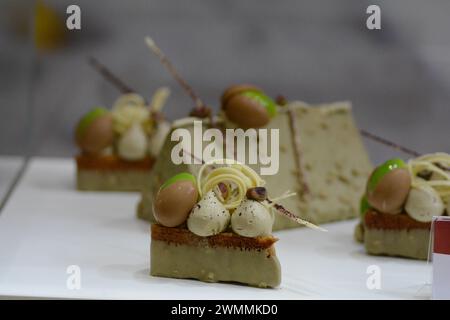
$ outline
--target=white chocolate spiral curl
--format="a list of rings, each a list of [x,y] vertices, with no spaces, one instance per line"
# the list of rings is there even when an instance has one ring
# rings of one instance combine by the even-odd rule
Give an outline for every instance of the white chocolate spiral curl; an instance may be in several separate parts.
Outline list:
[[[450,192],[450,155],[446,153],[433,153],[431,154],[427,154],[408,161],[408,169],[411,175],[413,187],[417,187],[427,185],[433,188],[439,195],[444,203],[449,202]],[[425,172],[428,178],[424,178]]]
[[[151,103],[150,104],[150,108],[151,112],[161,112],[166,103],[166,102],[170,95],[170,89],[166,87],[159,87],[155,92],[152,97]]]
[[[201,197],[209,191],[212,190],[216,193],[219,199],[227,209],[234,209],[238,207],[241,202],[245,199],[247,190],[250,188],[263,186],[265,183],[253,169],[232,159],[219,159],[208,162],[200,168],[197,178],[198,190]],[[205,169],[214,165],[225,165],[225,166],[214,168],[203,178]],[[221,187],[227,190],[219,190],[219,183]]]
[[[150,110],[146,105],[143,97],[135,93],[129,93],[121,96],[117,99],[113,106],[112,112],[113,122],[113,127],[115,132],[120,135],[124,134],[134,123],[140,124],[146,133],[149,134],[152,132],[153,126],[153,122],[150,116]]]
[[[232,159],[217,159],[209,162],[203,165],[200,169],[197,176],[197,183],[198,191],[201,197],[208,192],[212,190],[216,193],[217,198],[223,203],[225,208],[229,210],[234,210],[246,199],[247,189],[258,187],[262,187],[266,184],[253,169]],[[317,230],[326,231],[326,230],[298,217],[284,208],[282,205],[278,204],[273,201],[267,199],[259,203],[269,210],[273,208],[280,214],[298,223]],[[274,199],[278,201],[296,195],[294,193],[287,191],[283,195]],[[225,165],[225,166],[214,168],[203,178],[205,169],[214,165]]]

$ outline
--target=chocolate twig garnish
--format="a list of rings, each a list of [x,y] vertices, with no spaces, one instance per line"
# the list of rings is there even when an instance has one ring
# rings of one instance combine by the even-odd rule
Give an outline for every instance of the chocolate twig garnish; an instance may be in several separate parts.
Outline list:
[[[303,161],[301,144],[300,137],[299,129],[297,123],[295,119],[295,115],[293,110],[289,109],[288,113],[290,122],[290,127],[293,139],[294,149],[294,154],[297,164],[297,174],[299,182],[301,185],[301,197],[305,198],[305,194],[306,195],[310,193],[310,189],[307,181],[308,179],[305,167]]]
[[[183,149],[185,148],[181,149],[182,153],[187,155],[191,157],[192,159],[197,160],[197,161],[203,163],[201,164],[205,164],[205,161],[204,160],[197,157],[196,156],[185,149]]]
[[[380,143],[392,148],[410,155],[415,157],[419,157],[421,155],[420,153],[410,149],[402,146],[396,143],[390,141],[384,138],[382,138],[363,129],[360,129],[360,131],[361,135],[379,143]]]
[[[302,219],[298,217],[294,214],[289,211],[281,205],[277,203],[275,203],[269,199],[267,197],[266,201],[271,205],[280,213],[284,216],[294,221],[307,227],[325,232],[329,231],[328,230]]]
[[[106,66],[102,64],[96,59],[90,56],[88,59],[89,64],[103,76],[106,80],[114,85],[118,90],[124,94],[135,93],[137,92],[131,88],[109,70]],[[150,106],[151,117],[157,122],[163,121],[164,117],[161,111],[166,102],[167,99],[170,94],[170,89],[163,87],[157,90],[153,96],[151,101]]]
[[[195,103],[195,108],[191,114],[203,118],[209,117],[212,125],[212,120],[211,111],[203,102],[200,98],[194,91],[190,85],[182,78],[173,65],[170,61],[161,50],[150,37],[146,37],[145,41],[150,50],[156,55],[157,55],[163,65],[167,68],[170,73],[174,78],[187,93]]]
[[[99,61],[92,57],[89,57],[88,60],[89,64],[97,70],[105,79],[111,83],[124,94],[131,93],[135,92],[136,91],[132,89],[123,82],[116,76],[105,66],[99,62]]]
[[[282,95],[277,95],[275,99],[275,101],[278,105],[282,106],[286,106],[288,103],[287,99]]]

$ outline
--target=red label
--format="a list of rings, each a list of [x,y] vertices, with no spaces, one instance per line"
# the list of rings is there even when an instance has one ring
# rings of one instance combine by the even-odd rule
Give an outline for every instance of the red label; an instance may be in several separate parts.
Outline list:
[[[436,253],[450,255],[450,220],[436,220],[434,223],[434,245],[433,252]]]

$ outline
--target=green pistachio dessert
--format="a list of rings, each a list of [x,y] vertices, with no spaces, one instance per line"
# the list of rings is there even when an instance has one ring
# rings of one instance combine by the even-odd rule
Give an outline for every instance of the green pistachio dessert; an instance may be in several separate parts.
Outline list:
[[[170,130],[170,124],[161,117],[157,117],[169,93],[168,88],[160,88],[156,92],[149,107],[140,95],[130,93],[120,96],[111,110],[100,107],[94,108],[83,116],[78,123],[75,130],[75,139],[80,151],[76,158],[77,166],[77,186],[78,190],[95,191],[140,191],[148,186],[150,171],[165,139],[166,135]]]
[[[204,165],[199,169],[197,179],[189,173],[181,173],[167,180],[158,191],[155,201],[154,214],[156,221],[151,228],[151,275],[164,277],[196,279],[208,282],[236,282],[264,288],[279,286],[281,281],[281,267],[275,251],[274,245],[277,239],[271,234],[275,216],[279,213],[298,223],[314,228],[319,228],[300,219],[275,202],[294,195],[287,194],[275,199],[268,198],[265,183],[252,169],[233,160],[224,159]]]
[[[449,214],[450,180],[450,155],[443,153],[422,155],[405,163],[402,159],[390,159],[376,168],[368,179],[366,192],[361,201],[361,221],[355,229],[355,239],[364,243],[366,250],[369,254],[380,255],[399,256],[424,260],[428,258],[428,254],[431,222],[434,217]]]
[[[138,216],[152,222],[156,221],[152,210],[154,200],[162,183],[169,178],[181,172],[187,172],[196,175],[199,166],[184,162],[174,163],[171,156],[174,149],[182,143],[182,150],[191,150],[191,146],[197,146],[199,142],[188,138],[181,141],[173,141],[169,138],[180,129],[188,132],[191,137],[195,136],[196,122],[201,121],[203,129],[214,128],[222,132],[232,129],[277,131],[279,135],[279,150],[274,150],[279,156],[279,167],[276,173],[264,176],[267,188],[273,190],[290,190],[298,194],[286,200],[286,205],[294,210],[298,216],[318,224],[357,217],[359,201],[366,179],[372,169],[367,153],[362,143],[360,134],[354,122],[350,103],[342,102],[313,106],[297,101],[286,103],[280,99],[276,102],[258,87],[250,84],[234,85],[225,90],[221,98],[221,111],[217,118],[212,115],[211,108],[207,107],[189,85],[178,73],[168,58],[151,38],[146,37],[146,43],[149,48],[159,59],[194,102],[195,108],[190,117],[175,121],[162,149],[151,175],[149,188],[143,191],[141,200],[138,206]],[[299,225],[284,216],[276,215],[273,230],[295,227]],[[258,144],[258,140],[247,139],[246,151]],[[246,161],[257,172],[261,172],[262,165],[260,160],[256,165]],[[203,145],[201,152],[209,146]]]
[[[300,217],[318,224],[358,217],[359,202],[366,180],[372,169],[371,164],[352,116],[351,105],[345,102],[313,106],[300,102],[291,102],[284,106],[277,105],[273,102],[256,105],[254,99],[244,108],[243,104],[249,99],[245,94],[236,107],[234,104],[236,96],[240,97],[246,92],[258,92],[256,87],[248,85],[238,85],[227,89],[222,97],[223,111],[215,123],[218,127],[225,129],[245,128],[278,129],[279,135],[279,169],[277,174],[264,176],[268,189],[292,190],[298,195],[285,200],[286,205],[294,210]],[[190,164],[174,164],[171,160],[171,152],[179,142],[172,141],[168,138],[164,144],[158,160],[151,175],[150,188],[143,191],[138,210],[138,217],[153,221],[152,202],[162,182],[180,172],[189,172],[195,175],[198,167]],[[194,137],[194,121],[202,121],[204,131],[210,127],[208,119],[186,118],[175,121],[168,137],[178,128],[186,129]],[[275,216],[274,230],[296,227],[297,224],[282,216]],[[252,169],[260,173],[261,164],[251,165]],[[186,151],[196,142],[192,140],[186,142]],[[249,140],[245,150],[249,150],[250,143],[258,143]],[[246,110],[239,114],[234,108]]]

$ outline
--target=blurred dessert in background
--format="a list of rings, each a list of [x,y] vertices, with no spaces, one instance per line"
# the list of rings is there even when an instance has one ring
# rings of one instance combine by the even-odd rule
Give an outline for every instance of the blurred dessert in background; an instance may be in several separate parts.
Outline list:
[[[75,135],[76,142],[80,150],[80,154],[76,157],[77,167],[77,190],[106,191],[138,191],[149,187],[149,175],[154,162],[170,129],[170,123],[163,118],[161,111],[170,93],[168,88],[157,89],[149,105],[143,97],[135,93],[126,93],[120,96],[114,104],[111,110],[101,107],[94,108],[83,116],[77,124]]]

